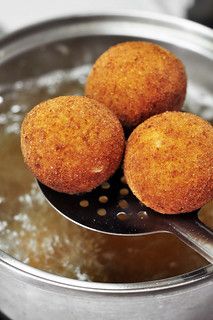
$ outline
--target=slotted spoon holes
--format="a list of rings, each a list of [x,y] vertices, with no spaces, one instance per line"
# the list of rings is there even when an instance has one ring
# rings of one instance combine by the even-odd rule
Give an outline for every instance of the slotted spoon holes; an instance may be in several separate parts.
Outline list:
[[[78,195],[69,195],[57,192],[48,188],[39,182],[40,187],[47,199],[53,207],[63,215],[75,223],[90,229],[108,233],[128,234],[137,232],[134,227],[134,222],[132,217],[135,217],[135,213],[143,209],[137,199],[133,195],[129,189],[124,178],[122,167],[111,178],[111,179],[95,189],[91,192]]]
[[[107,213],[106,209],[102,208],[100,208],[97,210],[97,214],[102,217],[106,215]]]
[[[112,215],[120,221],[124,221],[128,219],[130,215],[127,209],[129,208],[128,197],[130,191],[126,184],[125,176],[124,178],[122,170],[121,168],[110,181],[104,182],[102,185],[91,192],[86,194],[90,201],[81,198],[79,203],[82,208],[87,208],[88,213],[84,212],[86,214],[91,215],[92,210],[97,212],[95,213],[100,217],[105,217],[106,220]],[[81,195],[78,197],[84,197]],[[89,203],[93,205],[89,206]]]
[[[117,213],[117,217],[120,221],[124,221],[128,219],[129,217],[127,213],[123,211]]]

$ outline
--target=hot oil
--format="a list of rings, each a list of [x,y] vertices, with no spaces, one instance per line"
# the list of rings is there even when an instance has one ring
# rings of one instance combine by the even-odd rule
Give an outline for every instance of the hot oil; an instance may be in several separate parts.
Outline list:
[[[158,234],[139,237],[118,237],[96,233],[82,228],[73,224],[55,212],[46,202],[41,194],[33,177],[24,164],[20,149],[20,124],[25,113],[34,105],[45,99],[61,95],[83,95],[83,85],[90,66],[85,66],[68,71],[57,71],[37,79],[30,79],[0,88],[0,160],[0,248],[19,260],[37,268],[68,277],[82,280],[106,282],[130,282],[154,280],[177,275],[193,270],[206,265],[206,261],[171,234]]]

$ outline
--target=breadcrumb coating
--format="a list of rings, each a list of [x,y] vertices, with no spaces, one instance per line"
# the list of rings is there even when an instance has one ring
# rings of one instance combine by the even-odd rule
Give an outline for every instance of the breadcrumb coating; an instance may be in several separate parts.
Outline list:
[[[125,177],[131,189],[137,198],[147,206],[161,213],[173,214],[178,213],[190,212],[199,208],[205,204],[213,198],[213,127],[206,121],[195,115],[189,113],[175,112],[165,112],[165,113],[151,117],[134,130],[128,140],[124,163]]]
[[[25,162],[35,176],[43,183],[56,191],[68,193],[72,194],[77,193],[87,192],[96,187],[110,177],[118,167],[122,158],[124,146],[124,137],[123,130],[118,120],[110,110],[98,102],[85,97],[69,96],[62,96],[41,103],[32,109],[26,116],[23,122],[21,130],[21,147]]]
[[[166,111],[180,110],[183,104],[185,98],[187,81],[184,67],[181,61],[173,54],[167,50],[153,43],[136,41],[121,43],[112,47],[105,52],[97,59],[91,71],[87,80],[85,92],[87,96],[96,100],[104,104],[112,110],[118,117],[124,126],[131,127],[135,126],[151,116]]]

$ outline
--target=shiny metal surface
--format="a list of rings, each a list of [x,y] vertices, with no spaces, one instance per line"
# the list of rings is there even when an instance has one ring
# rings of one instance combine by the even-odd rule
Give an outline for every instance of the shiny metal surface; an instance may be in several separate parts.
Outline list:
[[[170,232],[176,235],[184,242],[199,253],[211,263],[213,263],[213,231],[206,227],[198,218],[198,212],[190,213],[182,215],[163,215],[156,212],[140,203],[132,193],[124,182],[123,171],[121,167],[110,179],[106,184],[101,186],[86,194],[76,195],[71,195],[60,193],[49,188],[38,181],[39,186],[50,205],[61,214],[70,220],[70,221],[94,231],[116,235],[134,236],[160,232]]]
[[[113,284],[91,283],[69,279],[38,270],[21,263],[4,253],[0,251],[0,309],[12,319],[34,320],[53,319],[92,319],[96,318],[106,320],[116,319],[165,320],[175,319],[194,320],[209,320],[213,312],[212,298],[213,292],[213,266],[210,265],[185,275],[163,280],[143,283],[123,284]],[[91,63],[96,59],[99,54],[115,43],[129,39],[148,39],[156,42],[175,52],[185,63],[189,77],[189,82],[193,80],[193,85],[203,88],[208,91],[212,90],[213,35],[211,30],[193,23],[178,19],[155,15],[133,13],[131,14],[88,15],[63,19],[49,22],[26,29],[20,31],[7,37],[0,42],[0,84],[7,83],[12,83],[17,80],[35,76],[53,70]],[[69,55],[64,55],[62,50],[56,50],[59,44],[69,49]]]

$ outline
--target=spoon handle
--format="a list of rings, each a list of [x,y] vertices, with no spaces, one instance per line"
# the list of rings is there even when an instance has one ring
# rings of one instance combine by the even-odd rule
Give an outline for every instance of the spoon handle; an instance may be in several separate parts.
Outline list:
[[[190,215],[192,216],[188,219],[184,219],[184,217],[177,219],[172,219],[171,223],[168,223],[168,231],[170,231],[180,238],[184,242],[196,251],[208,261],[213,264],[213,230],[211,230],[202,223],[198,218],[197,214],[194,215]]]

